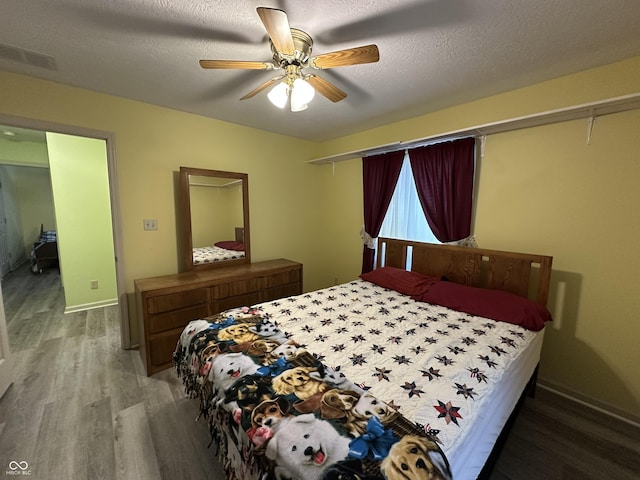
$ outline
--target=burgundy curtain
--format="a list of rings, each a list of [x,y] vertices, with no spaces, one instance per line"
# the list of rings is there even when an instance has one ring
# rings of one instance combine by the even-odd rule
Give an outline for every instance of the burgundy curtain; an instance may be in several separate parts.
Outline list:
[[[363,183],[364,205],[364,229],[372,238],[376,238],[379,233],[396,185],[401,169],[404,157],[404,151],[397,151],[384,154],[371,156],[363,158]],[[362,273],[370,272],[373,268],[375,250],[369,248],[365,245],[363,251]]]
[[[410,150],[409,155],[413,174],[419,199],[429,225],[436,238],[442,242],[449,242],[459,240],[469,236],[471,231],[472,200],[474,175],[475,138],[464,139],[431,145]]]

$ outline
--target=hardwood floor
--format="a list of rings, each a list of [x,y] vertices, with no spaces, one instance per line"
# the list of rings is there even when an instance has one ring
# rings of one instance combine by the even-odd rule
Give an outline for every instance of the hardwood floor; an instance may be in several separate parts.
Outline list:
[[[571,480],[575,479],[590,480],[605,479],[627,480],[640,478],[640,429],[590,408],[543,389],[539,385],[534,399],[527,398],[517,418],[491,476],[491,480]]]
[[[184,397],[181,383],[171,368],[148,378],[144,373],[138,352],[121,350],[116,306],[65,315],[63,294],[57,270],[47,270],[41,275],[33,275],[25,268],[6,276],[2,284],[7,322],[14,363],[15,381],[0,401],[0,474],[11,475],[10,462],[27,462],[31,479],[224,479],[222,469],[213,457],[206,425],[194,423],[198,402]],[[527,399],[491,476],[491,480],[588,479],[606,478],[620,480],[640,478],[640,432],[635,428],[539,388],[535,399]]]
[[[197,402],[184,396],[181,383],[171,369],[148,378],[144,373],[138,351],[121,350],[116,306],[65,315],[63,294],[57,270],[47,270],[43,275],[33,275],[25,268],[3,278],[2,286],[15,375],[13,383],[0,401],[0,474],[10,471],[9,462],[27,462],[31,479],[224,479],[221,468],[208,448],[209,436],[206,424],[194,422],[197,412]]]

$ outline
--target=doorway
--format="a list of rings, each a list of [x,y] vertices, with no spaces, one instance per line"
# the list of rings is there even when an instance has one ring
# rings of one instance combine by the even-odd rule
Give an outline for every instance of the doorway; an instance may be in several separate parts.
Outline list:
[[[87,129],[80,127],[70,126],[19,117],[0,115],[0,125],[33,131],[34,134],[43,134],[47,132],[91,139],[103,140],[106,151],[107,188],[110,201],[110,217],[112,230],[116,291],[120,330],[120,342],[123,349],[131,348],[127,300],[125,284],[124,266],[118,262],[118,258],[122,258],[122,243],[120,223],[120,213],[117,183],[117,174],[115,158],[114,137],[113,133]]]

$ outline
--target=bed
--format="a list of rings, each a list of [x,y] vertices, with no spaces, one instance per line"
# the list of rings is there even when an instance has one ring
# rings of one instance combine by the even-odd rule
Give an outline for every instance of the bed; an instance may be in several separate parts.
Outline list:
[[[546,306],[552,257],[382,239],[375,271],[347,283],[263,304],[234,309],[206,319],[194,319],[182,333],[173,358],[187,393],[200,400],[200,413],[209,423],[212,441],[229,478],[299,478],[303,479],[354,478],[427,478],[427,470],[436,478],[473,479],[487,475],[505,429],[525,391],[534,385],[545,325],[551,318]]]
[[[211,246],[197,247],[193,248],[193,265],[199,265],[213,263],[222,261],[240,259],[245,257],[244,228],[240,227],[235,227],[235,240],[230,240],[220,241]]]
[[[50,265],[58,265],[57,233],[56,230],[49,230],[45,231],[42,223],[41,225],[39,241],[34,243],[31,253],[31,269],[33,273],[42,273],[44,268]]]

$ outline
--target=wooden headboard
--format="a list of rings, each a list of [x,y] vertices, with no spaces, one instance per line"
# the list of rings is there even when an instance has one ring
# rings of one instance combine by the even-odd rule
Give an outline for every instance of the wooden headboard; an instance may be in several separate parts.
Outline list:
[[[434,244],[392,239],[380,237],[378,241],[378,251],[376,267],[389,266],[407,269],[407,257],[411,254],[411,264],[408,269],[430,276],[445,276],[448,280],[466,285],[507,291],[528,298],[545,306],[548,298],[552,260],[551,256],[507,252],[485,249]]]

